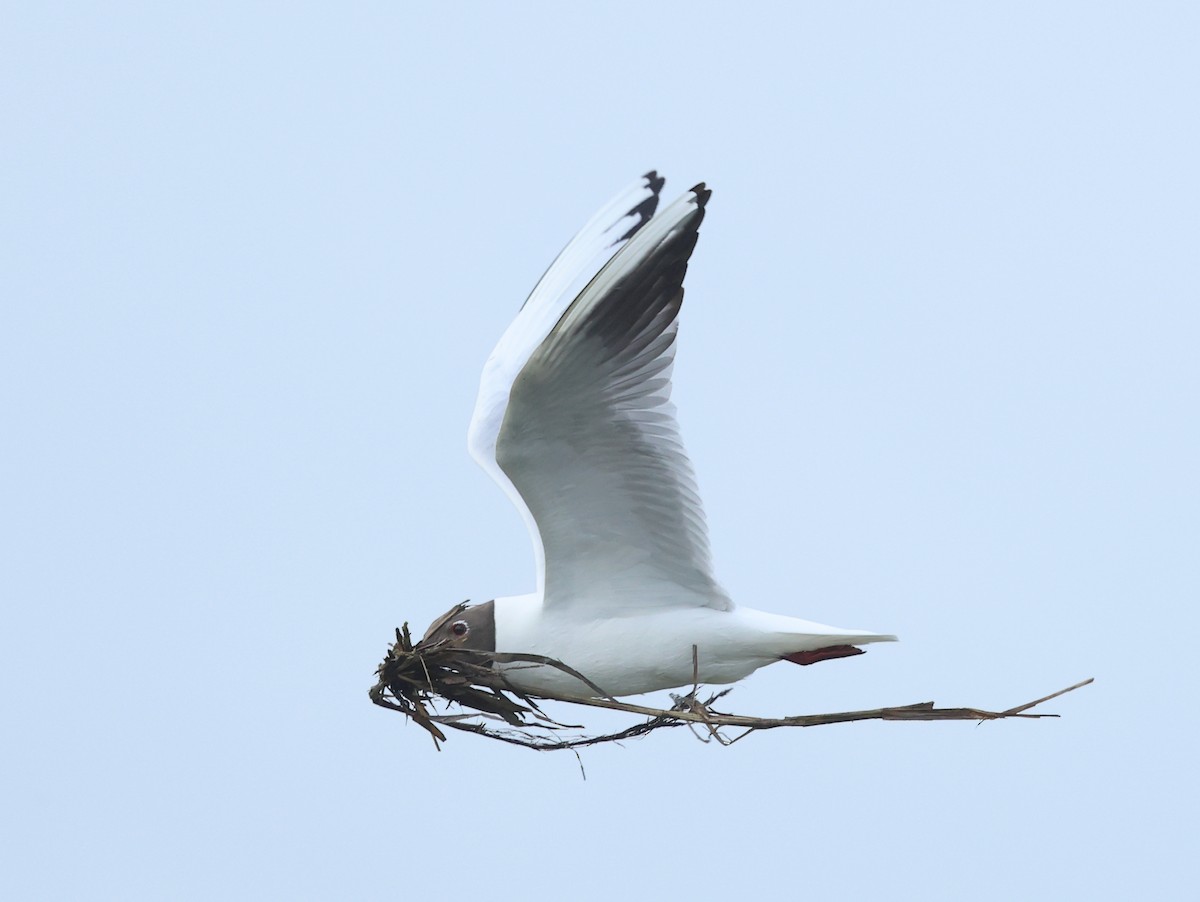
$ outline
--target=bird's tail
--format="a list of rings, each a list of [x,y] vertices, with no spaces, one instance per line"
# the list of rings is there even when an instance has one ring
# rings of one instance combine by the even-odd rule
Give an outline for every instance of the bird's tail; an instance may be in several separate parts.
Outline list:
[[[820,661],[863,654],[863,649],[856,646],[877,642],[897,641],[897,636],[835,627],[824,624],[754,610],[755,619],[760,619],[759,627],[770,634],[770,650],[781,659],[802,665],[809,665]],[[747,615],[752,612],[743,609]]]

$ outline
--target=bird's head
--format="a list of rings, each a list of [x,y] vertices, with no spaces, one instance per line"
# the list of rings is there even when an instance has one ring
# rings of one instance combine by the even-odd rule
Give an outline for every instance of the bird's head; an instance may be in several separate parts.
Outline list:
[[[436,645],[441,647],[460,648],[491,652],[495,650],[495,630],[494,601],[472,606],[462,602],[433,621],[416,647],[420,649]]]

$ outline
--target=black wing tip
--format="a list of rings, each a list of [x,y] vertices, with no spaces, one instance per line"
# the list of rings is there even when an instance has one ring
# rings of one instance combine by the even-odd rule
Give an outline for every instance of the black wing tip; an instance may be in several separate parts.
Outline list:
[[[645,181],[645,187],[651,192],[646,198],[633,206],[625,215],[630,216],[636,216],[637,219],[626,232],[615,239],[609,247],[615,246],[628,240],[654,216],[660,199],[660,194],[666,179],[657,175],[657,170],[651,170],[642,176]]]
[[[656,170],[649,170],[643,177],[650,195],[630,209],[626,215],[637,216],[636,220],[627,231],[615,239],[609,246],[613,247],[628,240],[654,216],[660,199],[660,193],[665,183],[665,178],[658,175]],[[703,212],[712,192],[703,181],[690,188],[697,209]]]

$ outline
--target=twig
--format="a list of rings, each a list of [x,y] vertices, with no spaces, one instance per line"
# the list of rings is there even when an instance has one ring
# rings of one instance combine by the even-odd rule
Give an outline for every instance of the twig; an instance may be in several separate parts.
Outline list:
[[[997,712],[976,708],[937,708],[932,701],[903,706],[834,713],[762,718],[714,711],[711,704],[731,692],[729,688],[700,701],[698,673],[698,649],[693,645],[693,685],[690,695],[674,697],[675,707],[666,711],[613,698],[582,674],[559,661],[539,655],[479,652],[450,647],[444,642],[414,648],[406,623],[377,672],[379,679],[369,692],[373,703],[405,714],[430,733],[438,750],[446,739],[442,726],[541,751],[577,748],[639,737],[660,729],[682,726],[700,727],[708,736],[697,734],[697,738],[729,746],[753,732],[788,727],[806,727],[871,720],[907,721],[992,720],[1011,718],[1037,719],[1058,714],[1027,713],[1030,709],[1094,682],[1091,678],[1027,703]],[[592,736],[561,732],[584,728],[557,722],[543,712],[539,703],[548,700],[639,715],[648,719],[615,733]],[[526,664],[552,667],[576,678],[596,694],[596,698],[524,693],[511,684],[499,664]],[[437,715],[429,707],[438,696],[465,709],[463,714]],[[739,727],[744,731],[731,740],[719,732],[721,727]],[[488,720],[504,722],[502,727],[489,727]]]

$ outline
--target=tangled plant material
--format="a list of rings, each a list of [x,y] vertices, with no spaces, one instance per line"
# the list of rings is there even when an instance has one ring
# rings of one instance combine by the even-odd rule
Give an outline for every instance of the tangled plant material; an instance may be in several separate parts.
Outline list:
[[[674,707],[662,710],[618,700],[608,695],[584,675],[555,659],[532,654],[494,653],[450,647],[446,641],[415,647],[406,622],[377,670],[378,680],[369,693],[374,704],[401,712],[430,733],[437,748],[447,739],[443,727],[467,732],[541,751],[572,749],[642,736],[660,729],[687,726],[702,740],[730,745],[753,732],[784,727],[804,727],[868,720],[934,721],[1058,717],[1054,714],[1029,713],[1030,709],[1093,682],[1091,678],[1025,704],[997,712],[973,708],[936,708],[934,702],[848,712],[768,718],[731,714],[714,710],[711,704],[731,692],[730,688],[701,699],[697,683],[688,695],[673,695]],[[514,688],[495,664],[555,667],[584,683],[596,693],[594,699],[532,694]],[[585,727],[556,721],[543,711],[539,703],[546,701],[621,711],[647,718],[619,732],[590,736],[579,732]],[[464,709],[464,713],[436,714],[433,705],[439,699]],[[447,618],[456,617],[465,607],[463,603],[448,613]],[[721,728],[732,728],[742,731],[731,738]]]

